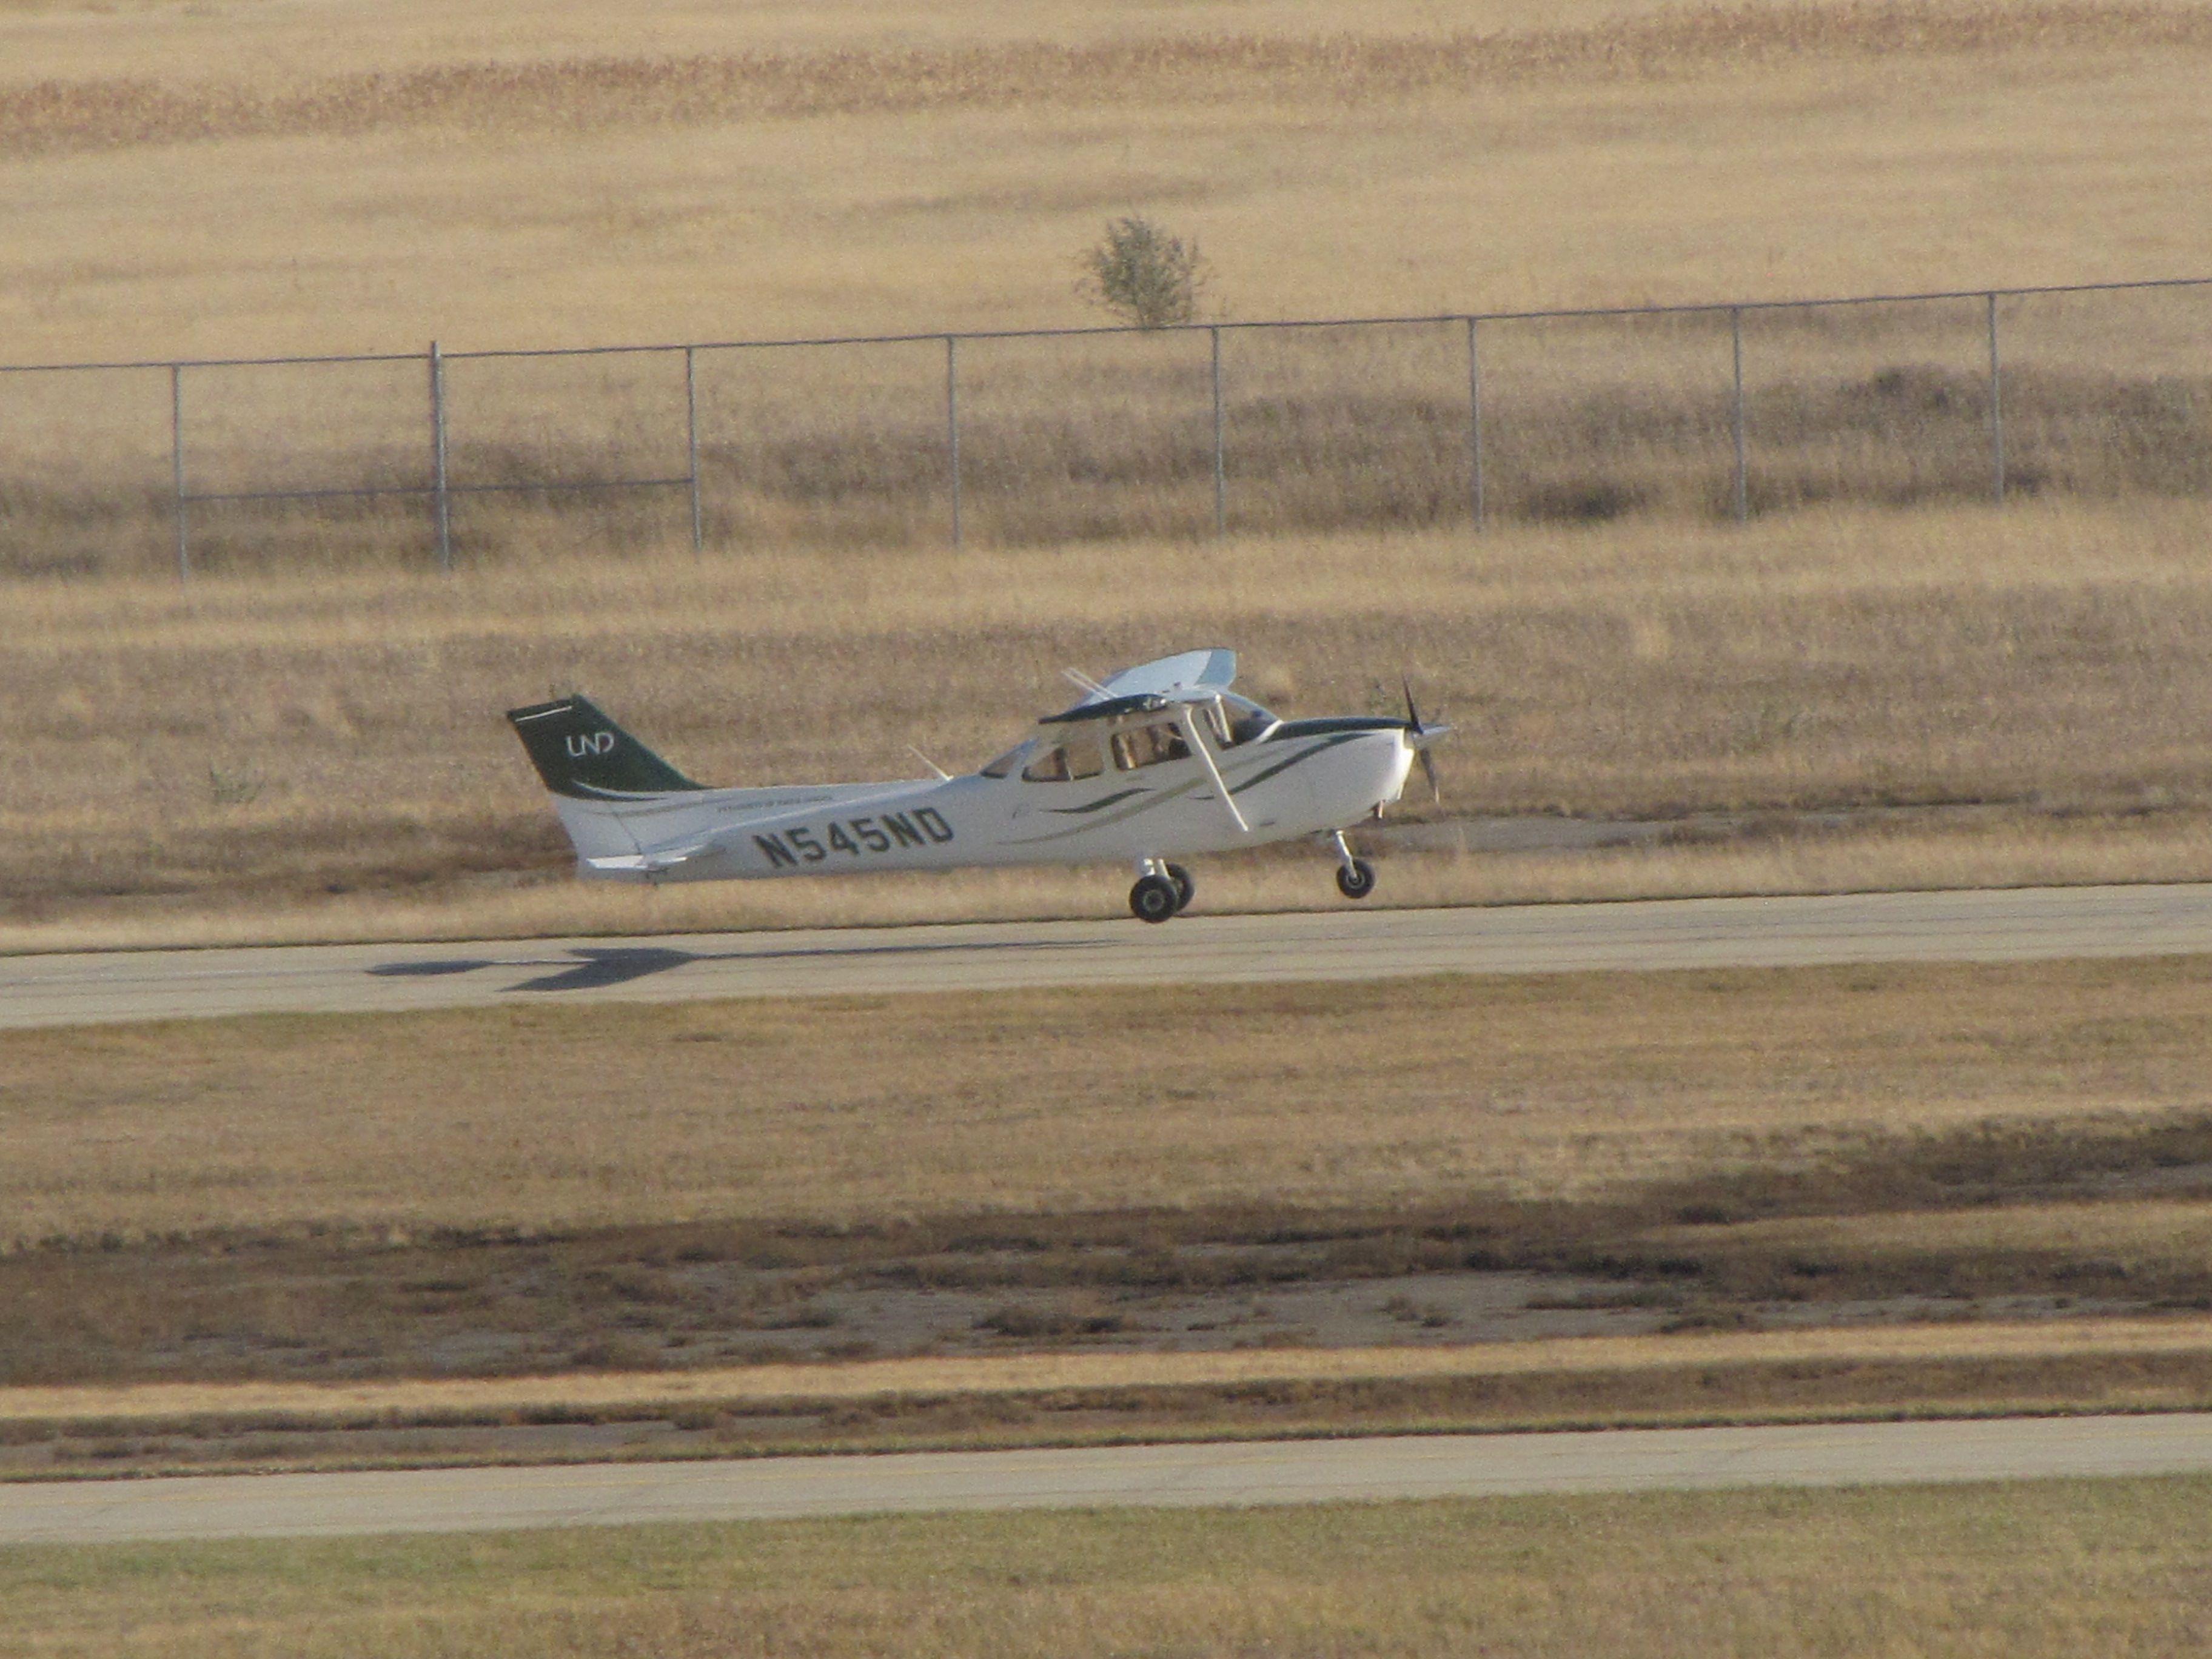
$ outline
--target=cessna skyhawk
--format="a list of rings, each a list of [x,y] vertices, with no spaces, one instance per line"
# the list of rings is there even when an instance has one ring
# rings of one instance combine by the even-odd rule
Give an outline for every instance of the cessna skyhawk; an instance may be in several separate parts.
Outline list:
[[[1041,731],[971,775],[886,782],[719,789],[696,784],[644,747],[581,695],[510,711],[508,716],[550,792],[586,878],[653,883],[1020,864],[1134,860],[1139,873],[1128,900],[1137,918],[1163,923],[1189,903],[1194,884],[1176,857],[1224,852],[1304,836],[1324,838],[1338,855],[1337,887],[1346,898],[1364,899],[1376,884],[1372,866],[1352,854],[1342,832],[1398,799],[1416,759],[1436,787],[1428,747],[1450,728],[1422,721],[1408,692],[1406,719],[1350,716],[1285,720],[1230,690],[1237,669],[1231,650],[1190,651],[1092,680],[1070,672],[1083,699],[1038,722]]]

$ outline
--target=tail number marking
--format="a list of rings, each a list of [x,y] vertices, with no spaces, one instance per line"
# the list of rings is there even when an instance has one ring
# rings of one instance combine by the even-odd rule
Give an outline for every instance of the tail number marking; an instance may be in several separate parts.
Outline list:
[[[612,732],[604,730],[587,734],[571,733],[566,737],[565,744],[567,754],[573,758],[607,755],[616,747],[616,737]]]
[[[818,833],[813,827],[795,828],[781,835],[756,834],[752,839],[771,870],[822,863],[834,852],[854,858],[907,848],[949,843],[957,838],[955,830],[936,809],[924,808],[910,813],[892,813],[830,823]]]

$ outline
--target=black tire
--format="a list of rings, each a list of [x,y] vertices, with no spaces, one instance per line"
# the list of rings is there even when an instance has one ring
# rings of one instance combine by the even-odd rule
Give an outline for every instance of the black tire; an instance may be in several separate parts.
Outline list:
[[[1373,866],[1364,860],[1356,859],[1347,866],[1340,866],[1336,874],[1336,883],[1341,894],[1347,899],[1357,900],[1364,899],[1375,890],[1376,878]]]
[[[1164,866],[1164,874],[1176,888],[1178,896],[1177,908],[1179,911],[1188,907],[1194,894],[1195,881],[1187,868],[1177,864],[1169,863]]]
[[[1180,908],[1177,887],[1165,877],[1147,875],[1138,880],[1130,890],[1129,902],[1132,912],[1139,920],[1152,923],[1161,923],[1171,919]]]

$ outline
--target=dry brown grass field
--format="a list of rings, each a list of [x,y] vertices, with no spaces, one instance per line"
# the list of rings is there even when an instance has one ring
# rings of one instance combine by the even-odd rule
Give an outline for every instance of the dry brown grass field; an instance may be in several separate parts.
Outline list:
[[[0,1419],[11,1442],[28,1425],[65,1425],[88,1432],[178,1432],[191,1425],[326,1427],[381,1423],[586,1422],[707,1407],[763,1417],[797,1406],[860,1407],[892,1403],[918,1418],[917,1406],[934,1402],[1052,1401],[1066,1416],[1066,1403],[1202,1392],[1263,1399],[1269,1389],[1304,1393],[1307,1403],[1330,1403],[1328,1390],[1528,1380],[1559,1390],[1563,1378],[1662,1383],[1691,1371],[1709,1390],[1717,1374],[1816,1376],[1825,1368],[2002,1365],[2121,1357],[2150,1373],[2162,1358],[2191,1361],[2197,1393],[2154,1400],[2096,1401],[2117,1409],[2200,1405],[2211,1320],[2167,1316],[1990,1323],[1963,1322],[1561,1339],[1423,1347],[1250,1348],[1224,1352],[1061,1352],[813,1362],[765,1361],[742,1366],[303,1383],[281,1380],[27,1385],[0,1393]],[[1553,1401],[1550,1426],[1561,1426],[1581,1401]],[[1915,1401],[1892,1397],[1887,1402],[1905,1415]],[[991,1422],[1002,1429],[1021,1420],[1012,1412]],[[1862,1397],[1857,1415],[1881,1406]],[[1708,1410],[1732,1403],[1709,1397]]]
[[[1239,315],[1398,313],[2126,277],[2212,269],[2202,87],[2212,33],[2201,4],[1833,5],[1710,10],[1493,3],[1451,14],[1398,0],[1155,9],[969,4],[915,14],[873,4],[715,10],[647,5],[609,11],[535,0],[329,8],[236,0],[208,6],[0,9],[0,125],[14,215],[0,325],[14,360],[419,348],[431,331],[455,347],[1008,325],[1071,320],[1073,254],[1117,211],[1170,213],[1200,234]]]
[[[1788,1659],[1844,1652],[1998,1659],[2197,1651],[2212,1633],[2199,1480],[2172,1479],[1832,1492],[1745,1492],[1505,1499],[1244,1510],[947,1516],[410,1538],[15,1549],[0,1561],[0,1593],[11,1610],[0,1650],[21,1656],[386,1654],[397,1659],[808,1654],[1245,1656],[1577,1656],[1619,1650],[1662,1659]]]
[[[687,1460],[836,1453],[1412,1434],[2206,1410],[2212,1399],[2207,1320],[2167,1316],[1908,1324],[1346,1348],[1255,1347],[1226,1352],[1066,1352],[545,1373],[510,1377],[121,1382],[16,1387],[0,1392],[0,1481],[88,1480],[177,1472]]]
[[[0,9],[0,162],[15,231],[0,260],[0,356],[15,362],[512,346],[1051,325],[1092,320],[1073,293],[1076,255],[1116,213],[1150,212],[1199,235],[1218,274],[1212,315],[1316,317],[1911,290],[2212,272],[2204,100],[2212,29],[2202,4],[1838,4],[1705,9],[1502,2],[1452,14],[1402,3],[1035,10],[991,0],[915,17],[875,6],[597,13],[544,0],[375,9],[234,0],[211,7]],[[1203,355],[1184,342],[977,348],[970,362],[968,532],[987,541],[1193,533],[1210,521]],[[933,542],[946,525],[934,347],[710,358],[701,397],[709,536],[733,545]],[[1418,329],[1384,339],[1231,337],[1227,389],[1235,520],[1248,530],[1455,522],[1466,507],[1463,342]],[[1504,331],[1493,344],[1492,512],[1507,519],[1715,512],[1727,499],[1726,343],[1710,318],[1679,326]],[[1747,345],[1757,509],[1827,500],[1951,501],[1982,488],[1979,319],[1957,307],[1759,322]],[[2179,300],[2033,302],[2012,310],[2017,487],[2057,493],[2204,492],[2206,305]],[[146,567],[169,556],[166,376],[11,377],[0,388],[0,568],[61,572]],[[422,365],[194,377],[188,472],[198,490],[421,482],[426,467]],[[669,362],[458,367],[455,463],[475,483],[665,473],[683,448]],[[205,508],[195,515],[206,559],[355,558],[422,545],[417,511]],[[471,501],[459,514],[465,556],[681,534],[681,503],[660,496]]]
[[[1740,835],[1603,854],[1395,859],[1385,901],[1438,902],[1617,895],[2203,877],[2212,693],[2200,644],[2212,623],[2203,507],[2175,503],[1798,514],[1740,532],[1665,526],[1234,540],[1216,550],[1146,541],[1101,558],[1084,550],[575,558],[429,579],[400,571],[15,586],[0,663],[10,715],[1,732],[0,939],[16,949],[167,940],[665,929],[997,915],[1111,913],[1117,896],[1094,871],[606,892],[571,883],[557,826],[499,712],[562,686],[585,689],[676,763],[716,783],[913,775],[912,743],[954,768],[977,765],[1054,702],[1062,665],[1102,669],[1205,640],[1240,648],[1252,692],[1295,714],[1395,706],[1401,672],[1460,728],[1442,755],[1450,812],[1668,816],[1714,809],[1750,815]],[[1295,852],[1210,868],[1202,903],[1233,908],[1333,901],[1316,860]],[[1955,801],[1997,803],[1988,818],[1800,834],[1763,811]]]
[[[2212,1060],[2204,962],[2181,957],[2140,963],[1583,975],[1237,988],[1235,1018],[1186,990],[1068,992],[239,1019],[0,1035],[9,1150],[0,1198],[12,1249],[250,1233],[499,1237],[696,1222],[847,1228],[958,1216],[1335,1208],[1415,1213],[1476,1194],[1518,1201],[1596,1197],[1740,1169],[1812,1169],[1889,1142],[2029,1123],[2100,1133],[2199,1110]],[[2083,1243],[2038,1212],[2001,1239],[1990,1218],[1954,1217],[1960,1239],[2020,1250],[2039,1231],[2058,1249],[2152,1261],[2160,1237],[2179,1262],[2212,1268],[2202,1231],[2142,1208],[2084,1212],[2147,1230]],[[1905,1193],[1917,1177],[1905,1159],[1890,1185]],[[1838,1212],[1885,1207],[1863,1192]]]

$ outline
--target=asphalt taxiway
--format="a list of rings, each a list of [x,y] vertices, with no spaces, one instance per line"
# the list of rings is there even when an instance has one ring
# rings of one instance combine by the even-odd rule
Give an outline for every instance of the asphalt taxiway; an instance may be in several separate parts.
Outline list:
[[[2212,951],[2212,884],[1704,899],[1435,909],[1360,909],[1178,918],[1161,927],[1119,919],[599,939],[135,951],[0,957],[0,1029],[277,1012],[402,1011],[531,1001],[648,1001],[1094,985],[1363,979],[1436,973],[1503,974],[1875,963],[2145,957]]]
[[[0,1545],[465,1530],[1030,1508],[1233,1506],[1522,1494],[1891,1484],[2212,1473],[2212,1414],[2174,1414],[1231,1443],[951,1453],[98,1480],[0,1485]]]

